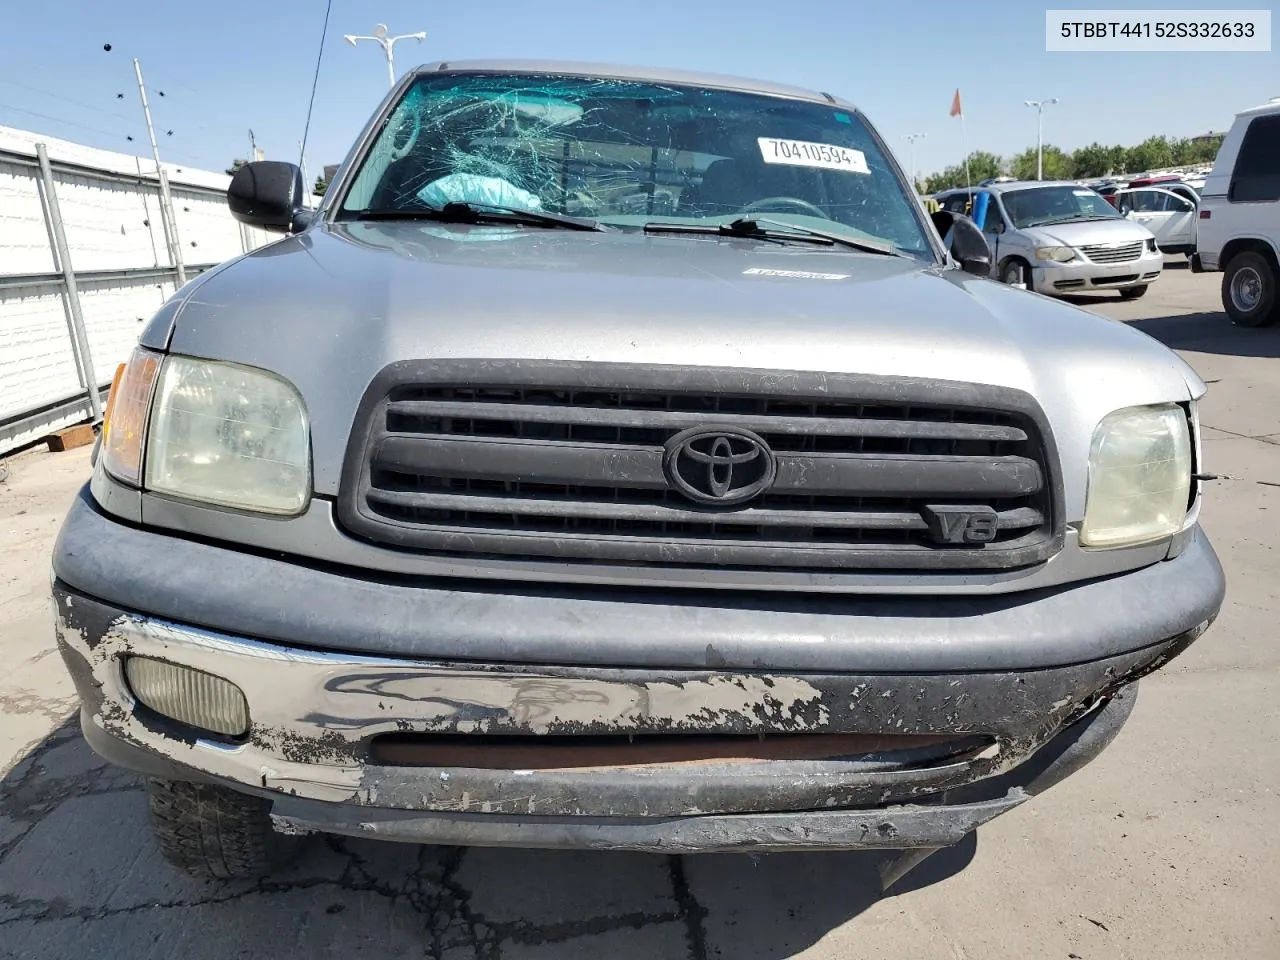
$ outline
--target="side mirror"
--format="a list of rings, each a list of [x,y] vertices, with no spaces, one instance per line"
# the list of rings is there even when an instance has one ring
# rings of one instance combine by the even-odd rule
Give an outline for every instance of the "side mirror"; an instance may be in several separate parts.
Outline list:
[[[950,252],[966,273],[984,277],[989,276],[991,268],[991,252],[985,236],[973,221],[967,217],[943,210],[935,213],[931,217],[933,223],[945,240],[949,237]]]
[[[256,161],[244,165],[235,173],[227,191],[228,203],[233,217],[240,222],[269,231],[283,233],[297,232],[304,224],[304,186],[301,170],[296,165],[279,161]]]

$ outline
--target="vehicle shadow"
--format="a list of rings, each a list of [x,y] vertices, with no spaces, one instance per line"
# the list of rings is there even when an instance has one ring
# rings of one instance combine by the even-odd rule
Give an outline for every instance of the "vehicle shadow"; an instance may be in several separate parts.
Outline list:
[[[1187,313],[1126,321],[1131,326],[1153,337],[1172,349],[1201,353],[1256,358],[1280,358],[1280,325],[1253,329],[1234,326],[1223,311]]]
[[[31,751],[0,783],[0,955],[46,959],[109,956],[212,958],[421,957],[594,956],[607,951],[618,957],[733,957],[778,960],[798,954],[881,900],[877,855],[863,853],[667,856],[645,854],[427,847],[332,837],[304,839],[301,859],[264,881],[200,882],[178,872],[159,857],[148,829],[144,788],[139,777],[103,763],[85,744],[73,717]],[[964,869],[976,854],[976,835],[931,857],[897,884],[894,894],[938,883]]]

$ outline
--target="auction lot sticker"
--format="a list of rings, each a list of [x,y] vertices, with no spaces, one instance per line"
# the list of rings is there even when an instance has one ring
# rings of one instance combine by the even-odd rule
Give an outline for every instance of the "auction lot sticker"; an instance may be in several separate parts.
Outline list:
[[[1046,10],[1046,52],[1156,52],[1165,51],[1208,52],[1268,52],[1272,50],[1271,35],[1272,12],[1268,10],[1145,10],[1113,9],[1109,10]]]
[[[765,163],[838,170],[866,174],[870,173],[863,151],[835,145],[787,139],[760,137],[758,143]]]

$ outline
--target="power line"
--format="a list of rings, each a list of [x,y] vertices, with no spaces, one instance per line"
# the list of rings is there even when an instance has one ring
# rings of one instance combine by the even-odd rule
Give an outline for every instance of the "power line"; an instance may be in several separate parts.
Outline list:
[[[103,108],[99,106],[82,101],[41,88],[5,78],[0,78],[0,82],[15,87],[42,95],[123,120],[131,120],[127,116]]]
[[[0,103],[0,108],[76,128],[106,136],[117,138],[122,135],[119,131],[108,131],[30,110]]]
[[[303,137],[300,146],[299,165],[305,156],[305,150],[318,82],[318,78],[322,62],[325,43],[332,5],[332,0],[327,0],[326,12],[322,29],[322,35],[317,57],[313,79]]]
[[[5,104],[0,104],[0,110],[7,110],[23,114],[63,125],[117,139],[124,136],[127,141],[134,142],[133,136],[122,134],[118,131],[108,131],[45,114]],[[203,165],[209,165],[208,156],[189,154],[184,151],[166,149],[166,153]]]
[[[162,69],[158,71],[149,66],[148,70],[152,78],[159,74],[159,80],[154,91],[159,94],[168,97],[164,91],[176,90],[192,94],[201,95],[198,91],[179,83],[171,81],[167,79],[169,75]],[[152,89],[152,84],[149,83],[147,88]],[[163,91],[159,89],[159,85],[163,85]]]

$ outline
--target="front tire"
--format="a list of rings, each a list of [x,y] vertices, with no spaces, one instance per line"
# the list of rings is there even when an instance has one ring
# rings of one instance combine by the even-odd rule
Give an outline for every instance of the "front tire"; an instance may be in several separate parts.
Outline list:
[[[1144,284],[1122,289],[1118,292],[1122,300],[1135,300],[1142,297],[1149,289],[1149,285]]]
[[[1222,306],[1234,324],[1246,327],[1268,326],[1280,319],[1280,312],[1277,308],[1277,280],[1275,269],[1266,257],[1252,250],[1235,255],[1226,265],[1221,288]]]
[[[1016,259],[1009,259],[1001,266],[1000,273],[1000,279],[1002,283],[1013,286],[1025,284],[1025,265],[1020,261]]]
[[[154,779],[147,782],[151,825],[161,852],[170,863],[197,878],[221,880],[264,877],[297,854],[300,838],[280,836],[271,829],[269,801],[213,785]]]

